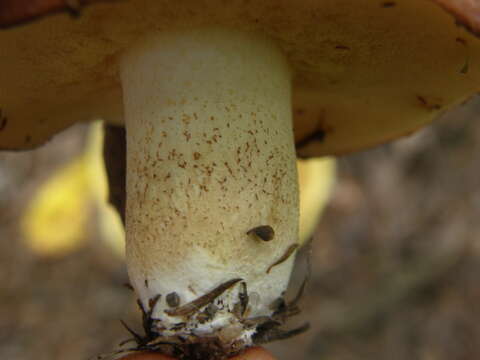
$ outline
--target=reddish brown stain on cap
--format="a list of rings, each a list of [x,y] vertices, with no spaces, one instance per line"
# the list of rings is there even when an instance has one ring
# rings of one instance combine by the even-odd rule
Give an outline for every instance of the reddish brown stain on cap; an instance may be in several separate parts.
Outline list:
[[[480,0],[432,0],[454,15],[458,23],[466,27],[470,31],[478,36],[480,35]]]

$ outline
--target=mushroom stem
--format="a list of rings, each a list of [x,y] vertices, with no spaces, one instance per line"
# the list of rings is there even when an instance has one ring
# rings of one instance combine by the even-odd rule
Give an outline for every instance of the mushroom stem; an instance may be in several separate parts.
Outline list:
[[[298,190],[291,113],[291,77],[286,60],[274,44],[264,37],[220,28],[212,28],[159,34],[143,41],[123,56],[121,67],[127,134],[127,205],[126,212],[127,262],[130,279],[145,309],[149,310],[149,300],[162,294],[152,313],[157,331],[168,335],[216,336],[225,344],[241,341],[249,345],[254,329],[243,326],[242,317],[270,316],[273,311],[270,305],[284,293],[288,283],[294,256],[271,268],[298,239]],[[269,225],[275,230],[272,241],[262,241],[246,233],[259,225]],[[245,283],[250,299],[247,310],[240,316],[234,308],[240,304]],[[173,293],[177,293],[179,311],[174,311],[166,297]],[[191,301],[197,310],[185,315],[181,307]],[[232,279],[243,279],[230,284],[220,293],[212,293]],[[215,313],[205,315],[208,303],[215,303]]]

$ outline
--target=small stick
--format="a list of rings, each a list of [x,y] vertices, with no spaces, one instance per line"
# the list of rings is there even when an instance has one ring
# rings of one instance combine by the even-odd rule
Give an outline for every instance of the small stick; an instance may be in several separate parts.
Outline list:
[[[241,306],[241,314],[242,318],[244,316],[247,309],[249,303],[249,299],[247,286],[246,282],[243,282],[241,283],[242,289],[239,293],[239,298]]]
[[[142,315],[142,324],[147,338],[150,338],[152,335],[151,331],[151,327],[153,323],[152,314],[156,305],[160,299],[162,294],[158,294],[154,297],[149,299],[149,307],[148,311],[146,311],[142,303],[138,298],[137,300],[137,304],[141,311]]]
[[[121,347],[128,343],[133,341],[136,342],[136,340],[132,338],[131,338],[124,340],[119,343],[118,346]]]
[[[299,246],[299,244],[294,244],[290,246],[289,246],[286,251],[280,258],[279,260],[278,260],[268,267],[266,273],[269,274],[272,268],[286,261],[293,253]]]
[[[125,328],[134,338],[137,344],[141,344],[143,342],[143,338],[129,327],[123,320],[120,320],[121,323]]]
[[[161,298],[161,294],[158,294],[154,297],[149,299],[149,306],[150,308],[148,312],[147,313],[148,317],[152,317],[151,316],[153,313],[154,309],[156,305],[160,299]]]
[[[137,305],[141,311],[143,316],[147,317],[145,316],[147,316],[147,312],[145,310],[141,301],[139,300],[141,299],[137,299],[136,304],[137,302]]]
[[[278,326],[282,324],[275,320],[274,320],[269,316],[257,316],[259,317],[255,317],[246,319],[242,322],[245,326],[249,327],[253,327],[258,325],[271,324],[273,325],[271,326]]]
[[[172,316],[189,316],[193,314],[201,308],[213,302],[217,298],[234,285],[243,279],[239,278],[235,278],[224,283],[218,286],[208,293],[182,306],[173,309],[165,310],[165,314]]]

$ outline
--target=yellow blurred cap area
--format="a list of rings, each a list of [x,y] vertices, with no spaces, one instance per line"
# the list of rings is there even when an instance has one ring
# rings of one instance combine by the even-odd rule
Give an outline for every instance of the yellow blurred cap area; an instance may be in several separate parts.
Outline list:
[[[35,253],[42,256],[60,256],[77,249],[86,238],[85,228],[88,224],[90,199],[87,195],[89,191],[88,186],[88,176],[85,170],[85,159],[81,156],[65,166],[52,175],[38,190],[28,205],[20,224],[23,238],[27,247]]]
[[[88,229],[94,213],[98,216],[100,231],[102,236],[111,246],[117,254],[123,254],[123,228],[117,213],[107,204],[108,188],[102,155],[103,139],[103,130],[101,121],[96,121],[90,126],[84,151],[79,155],[53,173],[37,190],[28,204],[20,223],[20,228],[26,247],[40,257],[59,257],[64,256],[80,248],[86,241],[91,234]]]
[[[309,239],[313,236],[314,232],[324,210],[329,201],[336,178],[336,160],[332,157],[325,157],[323,158],[315,158],[307,160],[297,160],[298,175],[299,179],[300,199],[300,215],[299,238],[300,244],[304,244]]]

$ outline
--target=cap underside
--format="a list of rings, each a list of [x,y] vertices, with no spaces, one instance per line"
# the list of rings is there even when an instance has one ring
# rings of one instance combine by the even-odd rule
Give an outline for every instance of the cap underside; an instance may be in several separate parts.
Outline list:
[[[123,122],[122,98],[117,68],[118,59],[125,50],[138,39],[151,32],[196,26],[221,25],[265,33],[276,40],[294,69],[294,92],[293,99],[297,153],[303,157],[344,153],[375,145],[411,133],[451,107],[464,101],[480,89],[480,41],[463,27],[456,24],[455,19],[432,1],[331,0],[295,2],[286,1],[234,2],[225,7],[220,0],[199,1],[191,0],[182,2],[138,0],[117,2],[101,2],[85,8],[76,20],[65,14],[57,14],[34,22],[0,31],[2,81],[0,85],[0,147],[4,149],[21,149],[35,147],[74,122],[102,118],[111,122]]]

